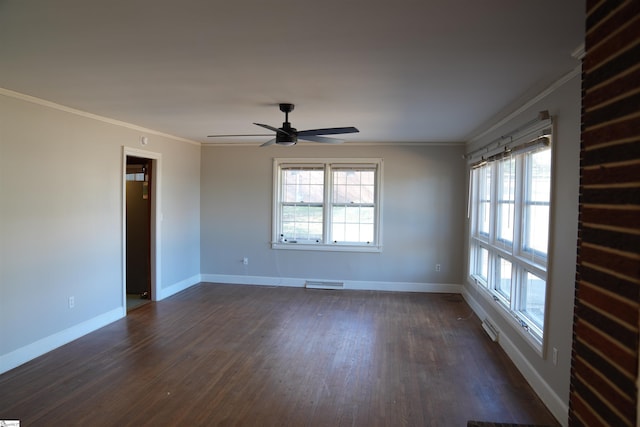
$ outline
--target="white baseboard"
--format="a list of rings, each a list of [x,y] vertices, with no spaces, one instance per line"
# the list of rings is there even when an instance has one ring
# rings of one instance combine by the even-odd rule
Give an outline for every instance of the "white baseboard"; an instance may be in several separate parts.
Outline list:
[[[286,278],[278,277],[255,276],[237,275],[211,274],[202,274],[201,277],[202,282],[216,283],[233,284],[259,285],[264,286],[274,286],[297,287],[304,287],[305,279]]]
[[[117,308],[64,330],[17,349],[4,355],[0,355],[0,374],[4,373],[52,350],[68,343],[124,317],[122,307]]]
[[[103,314],[27,345],[4,355],[0,355],[0,374],[8,371],[44,354],[70,342],[126,316],[126,307],[120,307]],[[155,300],[159,301],[168,297],[200,282],[202,277],[198,274],[189,278],[176,283],[160,290],[156,296]]]
[[[506,333],[498,327],[491,317],[486,313],[482,307],[463,286],[461,294],[465,300],[480,319],[488,319],[499,332],[499,344],[515,365],[541,400],[562,426],[566,427],[568,423],[568,403],[562,400],[549,385],[533,366],[524,356],[517,346],[511,341]]]
[[[403,282],[360,281],[339,280],[345,284],[342,289],[410,292],[445,293],[461,293],[463,285],[453,284],[423,283]],[[211,274],[203,274],[201,278],[203,282],[234,284],[240,284],[270,286],[304,287],[306,281],[325,280],[328,279],[308,278],[291,278],[256,276],[234,275]]]
[[[201,275],[198,274],[191,277],[178,282],[167,287],[159,289],[159,290],[154,300],[159,301],[169,297],[188,288],[197,284],[202,281]]]

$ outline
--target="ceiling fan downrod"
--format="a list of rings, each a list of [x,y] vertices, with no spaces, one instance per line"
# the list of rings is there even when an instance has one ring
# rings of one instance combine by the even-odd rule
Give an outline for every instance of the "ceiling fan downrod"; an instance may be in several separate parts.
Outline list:
[[[290,103],[279,103],[280,112],[281,111],[285,113],[285,121],[281,129],[276,135],[276,143],[283,145],[293,145],[297,143],[297,134],[296,136],[297,129],[293,128],[290,123],[288,118],[288,114],[294,109],[295,105]]]

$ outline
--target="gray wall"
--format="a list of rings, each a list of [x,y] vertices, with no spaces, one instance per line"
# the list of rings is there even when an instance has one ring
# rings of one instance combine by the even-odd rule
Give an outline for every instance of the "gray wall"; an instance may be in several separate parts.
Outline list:
[[[141,148],[139,141],[143,132],[59,109],[0,94],[0,373],[16,361],[44,351],[113,318],[113,313],[122,313],[122,157],[123,145],[160,153],[162,168],[161,200],[164,217],[160,239],[162,250],[160,287],[164,289],[200,274],[200,146],[149,134],[149,145]],[[75,309],[68,308],[68,296],[75,296]]]
[[[293,147],[274,146],[262,148],[256,146],[226,147],[205,146],[202,150],[201,238],[201,263],[203,276],[214,274],[240,279],[244,276],[259,277],[275,283],[282,278],[299,278],[387,283],[392,290],[397,283],[438,284],[461,284],[463,268],[462,264],[465,206],[465,165],[462,145],[444,146],[350,146],[346,143],[339,146],[300,144]],[[363,253],[275,250],[270,248],[272,212],[272,161],[274,157],[330,158],[361,157],[383,158],[383,251],[379,253]],[[242,265],[243,257],[249,257],[249,266]],[[441,272],[435,271],[435,263],[441,263]]]
[[[576,72],[574,77],[540,100],[534,103],[508,123],[485,136],[470,149],[492,141],[536,117],[539,111],[548,110],[554,118],[553,157],[555,175],[553,179],[548,281],[548,312],[546,331],[546,352],[542,358],[533,349],[503,317],[497,310],[494,303],[488,299],[470,281],[465,280],[464,291],[479,304],[481,309],[492,318],[505,336],[517,349],[508,351],[523,371],[533,373],[526,378],[532,382],[552,410],[560,405],[568,405],[573,316],[574,287],[576,262],[579,176],[581,88],[580,72]],[[553,348],[558,348],[558,365],[553,364],[551,354]],[[560,416],[560,420],[566,423],[566,416]]]

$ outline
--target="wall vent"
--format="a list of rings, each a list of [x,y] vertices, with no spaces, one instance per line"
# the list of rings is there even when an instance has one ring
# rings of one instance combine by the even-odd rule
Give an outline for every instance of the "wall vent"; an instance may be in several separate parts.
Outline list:
[[[485,318],[482,323],[482,327],[492,340],[492,341],[497,342],[499,337],[499,333],[497,329]]]
[[[341,282],[318,281],[309,281],[309,280],[305,282],[305,288],[314,289],[343,289],[345,283]]]

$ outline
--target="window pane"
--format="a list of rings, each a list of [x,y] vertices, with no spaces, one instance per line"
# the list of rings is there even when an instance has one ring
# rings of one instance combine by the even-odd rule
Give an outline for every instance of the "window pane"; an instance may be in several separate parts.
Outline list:
[[[346,222],[346,207],[342,206],[334,206],[332,212],[332,219],[334,223],[342,223]]]
[[[338,224],[334,223],[332,226],[332,237],[333,241],[339,242],[343,242],[346,241],[345,233],[346,231],[344,224]]]
[[[496,277],[495,288],[503,297],[510,301],[511,295],[512,270],[512,266],[510,262],[502,258],[497,258],[499,259],[498,266],[496,273]]]
[[[482,247],[478,247],[477,256],[478,256],[477,263],[477,269],[476,274],[486,281],[488,280],[488,250]]]
[[[344,222],[351,223],[359,223],[359,216],[360,218],[359,212],[360,208],[358,207],[346,207],[346,221]]]
[[[543,255],[546,255],[548,250],[548,228],[549,224],[548,220],[549,216],[549,206],[527,206],[526,213],[528,228],[527,226],[525,241],[525,251],[533,250]]]
[[[524,205],[525,205],[524,218],[525,226],[523,232],[523,250],[526,252],[534,252],[538,255],[546,257],[548,244],[549,222],[549,215],[551,172],[551,149],[534,152],[526,155],[526,181],[527,188]]]
[[[372,207],[361,207],[360,210],[360,218],[359,222],[362,224],[373,224],[374,222],[374,208]]]
[[[360,242],[364,243],[373,241],[373,223],[374,209],[370,207],[348,206],[334,206],[332,212],[332,240],[339,242]]]
[[[324,186],[323,182],[324,172],[321,170],[283,170],[283,202],[294,202],[317,203],[322,203],[324,195]]]
[[[309,232],[308,239],[311,240],[316,240],[320,241],[322,239],[322,235],[323,231],[321,222],[312,222],[310,223],[309,224]]]
[[[498,208],[499,218],[499,223],[497,231],[498,233],[498,239],[506,243],[510,243],[513,241],[514,227],[513,229],[514,219],[514,203],[500,203]]]
[[[536,202],[550,202],[550,188],[551,166],[551,149],[546,149],[528,155],[529,158],[527,162],[528,164],[530,176],[530,183],[529,200]]]
[[[544,280],[529,272],[526,272],[525,276],[524,293],[524,312],[528,318],[534,322],[540,329],[543,329],[544,321],[546,287],[546,283]]]
[[[356,170],[337,170],[333,172],[333,203],[365,203],[370,204],[374,203],[374,195],[375,188],[373,183],[375,178],[375,171],[371,170],[360,171]]]
[[[288,241],[295,240],[299,240],[304,241],[309,240],[313,241],[322,239],[323,208],[321,206],[293,205],[284,205],[282,208],[282,225],[281,230],[282,238]]]
[[[497,237],[501,242],[512,243],[514,232],[515,202],[515,158],[510,158],[500,162],[498,178],[498,218]]]
[[[349,242],[356,242],[360,241],[359,225],[355,224],[345,224],[345,240]]]
[[[359,240],[357,241],[371,243],[374,241],[374,225],[372,224],[361,224],[360,227],[360,231]]]
[[[490,211],[491,189],[491,169],[490,165],[477,169],[478,185],[479,185],[478,192],[478,206],[477,229],[478,233],[488,236],[490,229]]]
[[[471,275],[477,277],[475,278],[481,279],[481,283],[485,286],[487,286],[488,280],[488,250],[476,244],[471,249],[472,255],[473,253],[472,263],[470,266],[470,270]]]

